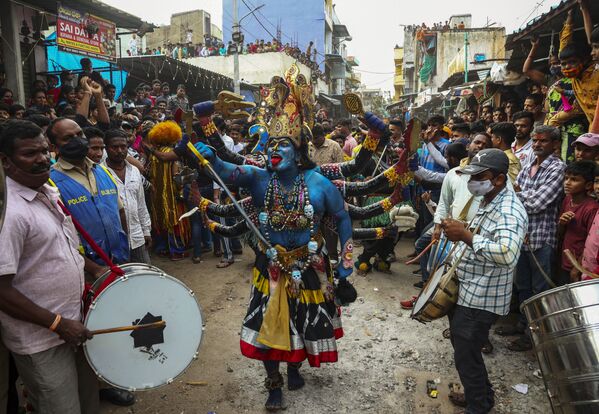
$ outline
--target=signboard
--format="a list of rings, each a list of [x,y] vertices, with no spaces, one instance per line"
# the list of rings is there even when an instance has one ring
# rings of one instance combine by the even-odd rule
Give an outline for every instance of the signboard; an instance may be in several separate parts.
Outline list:
[[[113,62],[116,62],[116,25],[112,22],[87,13],[82,13],[76,10],[64,6],[58,2],[57,35],[57,43],[59,50]]]

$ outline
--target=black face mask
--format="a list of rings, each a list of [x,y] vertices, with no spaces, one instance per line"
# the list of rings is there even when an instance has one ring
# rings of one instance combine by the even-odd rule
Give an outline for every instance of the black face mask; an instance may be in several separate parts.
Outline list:
[[[89,145],[87,138],[79,137],[75,137],[70,139],[67,143],[63,145],[59,148],[59,152],[60,156],[67,160],[81,160],[87,156]]]

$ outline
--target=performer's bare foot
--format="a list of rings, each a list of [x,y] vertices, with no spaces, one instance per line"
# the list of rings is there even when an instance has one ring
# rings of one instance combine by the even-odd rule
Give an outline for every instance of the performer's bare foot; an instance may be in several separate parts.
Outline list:
[[[305,382],[299,371],[300,366],[301,368],[301,363],[288,363],[287,367],[288,383],[288,389],[292,391],[297,390],[301,388],[305,385]]]

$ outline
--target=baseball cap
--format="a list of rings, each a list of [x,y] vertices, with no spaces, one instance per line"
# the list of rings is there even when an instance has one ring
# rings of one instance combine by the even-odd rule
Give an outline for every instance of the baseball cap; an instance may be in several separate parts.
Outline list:
[[[599,146],[599,134],[589,133],[585,133],[580,136],[574,141],[572,145],[576,144],[577,143],[581,143],[590,147],[592,147]]]
[[[458,173],[469,175],[475,175],[491,169],[501,173],[507,174],[509,166],[509,160],[506,154],[501,150],[494,148],[479,151],[472,159],[468,165],[457,170]]]

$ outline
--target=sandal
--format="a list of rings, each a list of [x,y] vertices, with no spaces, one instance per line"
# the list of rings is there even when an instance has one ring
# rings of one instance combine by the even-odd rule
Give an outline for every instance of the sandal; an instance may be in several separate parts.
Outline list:
[[[215,250],[213,253],[215,257],[221,257],[223,254],[224,253],[220,250]]]
[[[495,334],[502,336],[511,336],[524,334],[524,329],[518,324],[514,325],[509,325],[499,326],[494,330]]]
[[[446,328],[442,333],[443,338],[448,339],[450,339],[451,335],[451,333],[450,328]]]
[[[507,348],[512,351],[517,352],[523,352],[528,351],[532,349],[532,343],[530,339],[525,335],[522,335],[521,337],[513,341],[509,344]]]
[[[449,400],[455,405],[459,407],[466,407],[467,404],[465,399],[465,395],[461,390],[461,384],[451,383],[449,385],[450,392],[449,393]]]
[[[486,354],[490,354],[493,352],[494,348],[493,344],[488,340],[487,340],[485,344],[482,346],[481,351],[482,353]]]
[[[234,263],[234,261],[224,260],[223,260],[219,262],[220,263],[215,266],[218,268],[224,268],[228,267]]]
[[[197,257],[192,257],[192,261],[194,264],[198,264],[202,263],[202,261],[201,256],[195,256]]]

